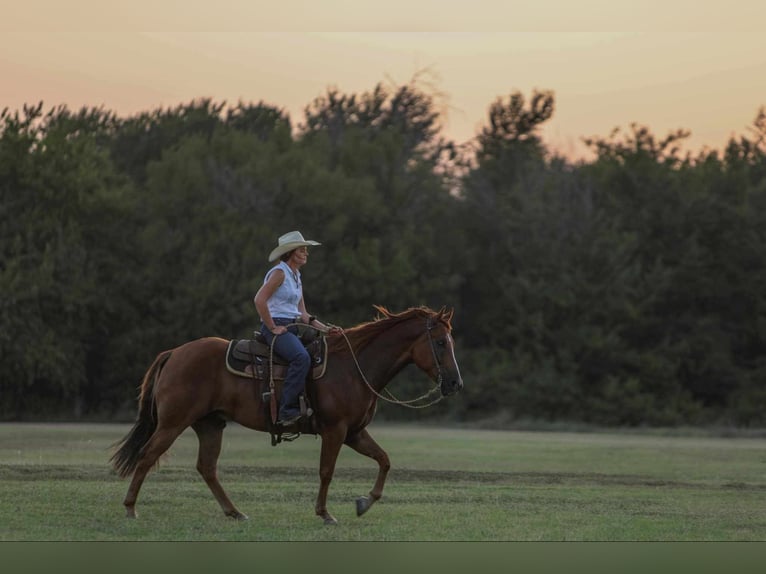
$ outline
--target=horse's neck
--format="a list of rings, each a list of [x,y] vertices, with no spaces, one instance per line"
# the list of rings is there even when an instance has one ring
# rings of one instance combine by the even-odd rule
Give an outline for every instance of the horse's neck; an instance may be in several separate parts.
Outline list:
[[[381,390],[405,367],[411,362],[409,350],[420,333],[413,333],[410,325],[402,323],[379,334],[364,350],[359,359],[363,371],[368,374],[368,380],[377,390]]]

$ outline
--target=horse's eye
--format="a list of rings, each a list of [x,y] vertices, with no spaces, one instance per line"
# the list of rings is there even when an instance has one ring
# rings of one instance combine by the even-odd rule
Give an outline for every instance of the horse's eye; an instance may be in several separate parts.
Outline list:
[[[437,345],[441,347],[444,347],[446,345],[446,341],[444,340],[439,340],[438,342],[437,340]]]

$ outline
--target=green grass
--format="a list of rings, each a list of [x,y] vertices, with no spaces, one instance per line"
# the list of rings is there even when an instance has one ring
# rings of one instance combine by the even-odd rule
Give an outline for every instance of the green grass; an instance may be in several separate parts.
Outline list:
[[[325,528],[313,512],[318,483],[319,440],[305,435],[293,443],[270,447],[268,435],[231,425],[226,429],[219,471],[222,483],[239,509],[251,517],[246,523],[226,519],[195,469],[196,437],[188,430],[173,446],[170,457],[145,480],[137,505],[139,519],[127,520],[121,503],[129,483],[116,477],[107,464],[111,445],[127,432],[129,425],[0,424],[0,540],[225,540],[240,541],[456,540],[719,541],[766,540],[766,439],[666,436],[648,434],[488,431],[374,424],[369,430],[390,455],[392,466],[383,499],[361,518],[355,516],[354,498],[370,491],[376,474],[376,463],[346,448],[342,449],[327,505],[341,524]]]

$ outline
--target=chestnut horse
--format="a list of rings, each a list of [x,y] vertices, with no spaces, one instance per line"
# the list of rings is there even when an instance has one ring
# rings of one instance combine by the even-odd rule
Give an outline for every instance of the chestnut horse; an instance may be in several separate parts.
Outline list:
[[[326,508],[328,490],[341,446],[345,444],[378,463],[378,477],[368,496],[357,499],[357,515],[361,515],[381,497],[390,464],[388,455],[372,438],[366,428],[373,418],[381,390],[408,364],[414,363],[438,384],[442,397],[462,389],[463,383],[455,357],[451,332],[452,311],[412,308],[397,314],[376,305],[382,317],[327,337],[329,358],[324,376],[307,386],[315,413],[317,434],[321,436],[320,484],[314,512],[328,524],[338,523]],[[124,503],[128,517],[136,517],[135,504],[142,484],[148,472],[183,431],[191,425],[198,437],[199,445],[197,468],[226,515],[238,519],[248,519],[232,503],[217,478],[217,462],[221,449],[223,430],[228,419],[255,430],[267,432],[269,423],[261,394],[253,388],[255,381],[231,374],[224,365],[228,340],[210,337],[196,340],[159,354],[145,375],[140,388],[138,416],[134,426],[118,445],[110,461],[121,478],[133,474]]]

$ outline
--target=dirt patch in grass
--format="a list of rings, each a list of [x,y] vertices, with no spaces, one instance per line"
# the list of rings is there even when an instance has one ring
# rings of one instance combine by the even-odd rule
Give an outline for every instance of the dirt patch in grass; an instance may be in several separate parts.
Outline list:
[[[437,470],[418,470],[403,468],[393,468],[389,475],[389,480],[401,483],[436,483],[458,485],[474,485],[478,484],[520,486],[568,485],[623,486],[744,491],[766,491],[766,484],[735,482],[657,480],[642,475],[562,472],[488,472]],[[0,480],[40,481],[44,480],[123,481],[109,467],[50,465],[0,465]],[[309,467],[257,467],[241,466],[220,466],[219,471],[223,480],[248,480],[257,482],[292,481],[299,479],[310,481],[318,480],[317,469]],[[199,479],[196,469],[172,467],[156,470],[149,474],[149,480],[160,482]],[[334,476],[336,480],[351,481],[361,481],[374,480],[377,471],[373,468],[337,469]]]

